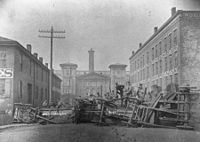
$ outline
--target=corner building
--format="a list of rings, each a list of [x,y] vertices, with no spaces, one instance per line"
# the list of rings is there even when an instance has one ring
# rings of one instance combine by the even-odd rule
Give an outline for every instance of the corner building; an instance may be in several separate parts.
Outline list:
[[[154,29],[154,34],[142,45],[140,42],[139,48],[135,53],[133,50],[131,57],[129,58],[130,62],[130,80],[133,86],[136,86],[141,83],[146,87],[150,88],[152,85],[156,84],[162,87],[164,90],[168,84],[173,83],[180,85],[190,84],[191,86],[195,86],[200,87],[200,40],[200,11],[184,11],[180,10],[176,11],[176,8],[171,8],[171,17],[158,29],[156,26]]]
[[[11,123],[12,119],[14,103],[30,104],[36,107],[41,106],[44,100],[49,100],[49,72],[48,65],[43,63],[43,58],[41,57],[38,58],[38,54],[36,53],[32,54],[31,51],[32,48],[30,44],[27,45],[27,48],[24,48],[21,44],[16,41],[2,37],[0,37],[0,125]],[[52,94],[52,100],[50,101],[56,102],[59,98],[60,94],[61,80],[54,73],[52,79],[53,83]]]

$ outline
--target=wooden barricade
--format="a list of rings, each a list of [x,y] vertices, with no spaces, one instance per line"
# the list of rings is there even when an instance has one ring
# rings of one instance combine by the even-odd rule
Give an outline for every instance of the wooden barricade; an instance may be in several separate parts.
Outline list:
[[[157,127],[174,128],[189,129],[193,129],[190,124],[191,112],[191,104],[194,102],[191,102],[191,96],[195,94],[196,95],[200,93],[192,91],[191,90],[192,88],[185,87],[178,89],[180,90],[179,92],[175,92],[171,95],[172,99],[169,96],[167,99],[163,99],[162,95],[158,95],[151,104],[151,105],[147,106],[143,104],[132,104],[132,113],[130,117],[129,118],[128,124],[131,125],[143,126],[148,127]]]

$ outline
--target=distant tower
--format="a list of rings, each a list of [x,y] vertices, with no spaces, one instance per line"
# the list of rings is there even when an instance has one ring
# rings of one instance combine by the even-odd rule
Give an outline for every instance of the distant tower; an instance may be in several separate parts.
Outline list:
[[[89,72],[94,72],[94,50],[92,48],[88,51],[89,55]]]

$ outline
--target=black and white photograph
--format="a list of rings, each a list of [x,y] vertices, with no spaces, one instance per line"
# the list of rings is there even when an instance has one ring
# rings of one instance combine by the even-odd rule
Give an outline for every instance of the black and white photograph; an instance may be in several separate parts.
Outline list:
[[[200,142],[200,0],[0,0],[0,142]]]

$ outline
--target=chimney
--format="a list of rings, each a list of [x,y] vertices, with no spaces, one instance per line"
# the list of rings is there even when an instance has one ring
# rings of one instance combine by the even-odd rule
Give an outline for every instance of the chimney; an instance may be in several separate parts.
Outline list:
[[[155,34],[158,30],[158,27],[154,27],[154,32]]]
[[[139,43],[139,48],[143,47],[142,46],[142,43]]]
[[[172,7],[171,10],[171,16],[174,16],[176,13],[176,7]]]
[[[45,63],[45,65],[48,69],[48,63]]]
[[[92,48],[88,51],[89,55],[89,72],[94,72],[94,50]]]
[[[31,45],[32,44],[27,44],[27,50],[31,53],[32,48]]]
[[[39,57],[39,61],[43,63],[43,58],[41,57]]]
[[[37,58],[38,58],[38,53],[34,53],[33,55]]]
[[[134,55],[134,51],[132,51],[132,55]]]

